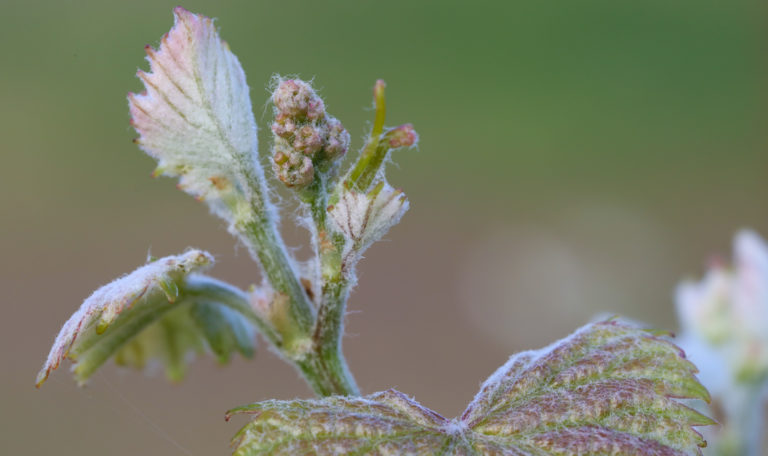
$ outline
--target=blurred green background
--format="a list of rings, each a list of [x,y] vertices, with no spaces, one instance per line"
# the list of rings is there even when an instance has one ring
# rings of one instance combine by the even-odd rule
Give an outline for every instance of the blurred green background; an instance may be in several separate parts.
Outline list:
[[[345,123],[358,147],[369,123],[372,82],[381,77],[388,82],[389,125],[412,122],[422,136],[419,150],[397,152],[389,180],[409,193],[412,211],[362,261],[359,285],[351,298],[345,353],[365,393],[395,387],[445,415],[458,415],[485,378],[513,352],[544,345],[571,332],[599,312],[618,313],[662,328],[676,329],[672,292],[679,279],[700,275],[708,258],[730,256],[730,237],[740,227],[752,227],[768,236],[768,155],[765,148],[768,111],[765,2],[748,0],[542,1],[259,1],[183,2],[189,10],[213,16],[246,70],[265,154],[269,146],[267,84],[274,72],[313,78],[331,112]],[[147,67],[142,46],[155,43],[171,27],[173,1],[0,1],[0,214],[1,289],[0,454],[227,455],[227,442],[242,423],[224,423],[226,408],[262,399],[310,396],[298,376],[265,348],[251,361],[220,368],[210,359],[198,360],[185,383],[170,386],[159,374],[148,377],[108,365],[83,389],[77,388],[64,367],[38,392],[33,380],[61,324],[93,289],[142,264],[148,250],[161,257],[194,246],[212,251],[219,261],[212,274],[243,286],[259,281],[258,271],[204,206],[174,189],[174,180],[149,178],[154,163],[132,144],[125,93],[141,89],[134,72]],[[285,203],[284,231],[293,246],[306,241],[306,233],[291,222],[292,205]]]

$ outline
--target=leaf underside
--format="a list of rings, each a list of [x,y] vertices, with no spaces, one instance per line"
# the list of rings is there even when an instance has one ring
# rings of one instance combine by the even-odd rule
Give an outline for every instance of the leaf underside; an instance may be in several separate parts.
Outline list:
[[[178,6],[174,11],[175,25],[163,38],[157,51],[147,45],[146,50],[151,72],[138,71],[138,76],[145,85],[146,92],[128,95],[132,124],[140,136],[135,141],[146,153],[158,160],[158,168],[154,173],[180,177],[179,187],[199,199],[207,201],[215,213],[231,222],[232,202],[244,198],[250,202],[258,201],[252,194],[254,182],[263,182],[263,172],[257,160],[257,133],[244,72],[238,60],[218,34],[212,19],[192,13]]]
[[[209,350],[215,355],[219,363],[227,363],[233,353],[238,352],[247,359],[253,356],[255,335],[253,328],[239,313],[223,305],[212,303],[185,301],[172,309],[137,335],[115,353],[115,362],[120,365],[143,369],[149,360],[159,360],[165,367],[166,376],[173,381],[181,381],[186,373],[187,359],[190,354],[200,354]]]
[[[491,454],[525,456],[552,455],[610,455],[667,456],[698,455],[706,443],[692,427],[713,424],[712,420],[679,403],[675,398],[709,399],[707,391],[695,378],[696,369],[672,343],[651,333],[620,321],[612,320],[585,326],[569,337],[541,350],[525,352],[513,356],[484,383],[480,391],[461,416],[449,420],[426,408],[399,392],[391,390],[361,398],[335,397],[314,400],[266,401],[234,409],[227,414],[248,414],[252,418],[233,439],[234,455],[283,454],[429,454],[480,455]]]
[[[82,384],[107,360],[114,355],[118,364],[142,368],[149,359],[158,359],[165,364],[168,377],[174,380],[180,380],[185,370],[185,361],[189,354],[210,349],[222,363],[227,361],[233,351],[237,351],[247,357],[253,354],[255,339],[254,329],[242,315],[222,304],[187,297],[183,291],[188,276],[207,267],[214,261],[210,254],[197,250],[191,250],[183,254],[160,258],[96,290],[66,322],[56,338],[49,355],[37,378],[37,387],[41,385],[63,360],[68,358],[74,362],[73,371],[78,382]]]
[[[349,189],[344,189],[339,196],[339,200],[329,208],[330,223],[334,230],[343,234],[346,241],[343,248],[342,255],[346,262],[354,263],[371,244],[378,240],[393,226],[398,223],[409,207],[409,203],[405,194],[400,190],[394,189],[382,179],[370,192],[365,193]]]

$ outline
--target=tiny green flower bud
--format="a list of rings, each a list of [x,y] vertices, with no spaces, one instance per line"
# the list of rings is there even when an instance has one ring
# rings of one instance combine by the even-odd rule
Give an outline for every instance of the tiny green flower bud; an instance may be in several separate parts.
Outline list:
[[[311,183],[314,177],[314,168],[311,160],[307,157],[300,158],[300,157],[295,160],[289,160],[289,166],[279,167],[275,170],[279,179],[289,187],[303,187]]]
[[[272,130],[274,134],[283,138],[289,138],[296,133],[297,126],[293,118],[284,114],[279,114],[276,118],[272,125]]]
[[[280,81],[273,94],[272,100],[279,113],[296,118],[305,118],[311,120],[321,119],[324,114],[324,106],[323,102],[308,83],[300,80],[289,79]]]
[[[289,157],[281,151],[277,151],[273,158],[275,164],[280,165],[281,165],[288,161]]]
[[[324,149],[325,157],[330,160],[335,160],[344,156],[348,149],[350,142],[350,136],[339,120],[329,116],[327,123],[327,135],[323,149]]]
[[[323,128],[307,124],[300,128],[295,137],[293,143],[293,148],[297,151],[309,156],[313,156],[323,147],[323,136],[326,136]]]
[[[321,98],[317,97],[317,98],[308,102],[307,115],[308,120],[316,120],[321,119],[325,116],[325,111],[324,104]]]
[[[314,167],[312,163],[312,159],[295,150],[289,141],[280,137],[276,137],[275,140],[273,160],[273,169],[279,180],[289,187],[303,187],[311,183],[314,177]]]
[[[387,131],[384,138],[388,143],[390,148],[408,147],[412,146],[418,142],[418,135],[411,124],[405,124]]]

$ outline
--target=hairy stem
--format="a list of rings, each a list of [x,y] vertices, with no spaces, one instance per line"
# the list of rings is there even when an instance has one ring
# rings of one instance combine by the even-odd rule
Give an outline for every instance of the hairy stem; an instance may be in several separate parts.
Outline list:
[[[359,396],[360,392],[349,370],[340,349],[320,352],[316,352],[305,360],[297,363],[297,366],[317,395],[322,396],[341,395],[344,396]]]
[[[374,86],[375,119],[370,137],[357,161],[338,185],[330,185],[327,178],[319,172],[311,185],[302,193],[302,199],[308,206],[313,221],[312,236],[319,265],[322,290],[317,317],[312,338],[312,357],[300,367],[311,384],[318,383],[315,389],[321,388],[328,394],[359,395],[359,391],[349,370],[342,351],[342,342],[346,305],[354,279],[354,271],[347,269],[342,257],[345,241],[344,236],[328,228],[327,211],[329,201],[337,201],[344,188],[352,188],[358,191],[366,191],[378,174],[389,149],[389,144],[380,142],[385,139],[384,125],[386,118],[385,82],[378,80]]]
[[[315,310],[301,284],[292,260],[287,252],[284,242],[277,229],[276,219],[268,195],[265,179],[262,173],[248,170],[261,169],[247,166],[246,157],[240,157],[241,172],[245,177],[245,185],[249,186],[245,199],[235,199],[229,202],[230,209],[235,216],[234,228],[248,247],[250,252],[262,267],[267,280],[277,294],[286,297],[284,301],[287,306],[281,325],[272,325],[280,335],[278,348],[291,359],[298,356],[302,346],[311,333],[315,319]]]
[[[255,253],[258,257],[268,280],[275,291],[287,295],[290,300],[290,315],[299,333],[309,334],[314,322],[314,310],[299,280],[291,259],[289,258],[282,239],[278,233],[274,224],[268,217],[260,217],[260,220],[247,223],[245,227],[245,233],[249,240],[256,246]]]
[[[303,360],[297,361],[290,360],[303,375],[311,387],[318,396],[339,395],[359,395],[359,392],[342,356],[340,351],[313,350]],[[205,276],[190,276],[184,285],[182,291],[184,299],[204,299],[217,302],[236,310],[256,325],[261,333],[274,345],[279,348],[282,346],[281,335],[275,331],[271,324],[263,319],[253,311],[247,294],[239,289],[224,282]]]
[[[314,336],[317,332],[315,308],[303,286],[276,226],[268,198],[263,176],[247,175],[247,181],[251,188],[249,201],[233,201],[231,205],[233,213],[241,216],[236,218],[235,227],[261,265],[265,275],[274,291],[273,301],[270,305],[269,315],[259,315],[251,309],[246,315],[253,319],[267,339],[279,350],[282,355],[300,371],[317,395],[360,395],[341,353],[339,336],[331,343],[317,344]],[[326,233],[325,218],[327,199],[324,181],[318,179],[313,192],[308,193],[313,216]],[[339,314],[343,316],[346,298],[333,304]],[[321,263],[327,257],[320,254]],[[325,301],[321,296],[321,303]]]
[[[304,193],[304,199],[308,204],[313,223],[313,236],[314,248],[318,259],[322,286],[319,309],[312,338],[312,355],[308,362],[298,365],[315,390],[321,389],[323,394],[360,395],[359,390],[343,356],[342,343],[344,317],[350,286],[349,280],[345,279],[342,272],[341,251],[344,241],[341,236],[331,231],[327,224],[327,211],[328,197],[325,178],[320,175]]]

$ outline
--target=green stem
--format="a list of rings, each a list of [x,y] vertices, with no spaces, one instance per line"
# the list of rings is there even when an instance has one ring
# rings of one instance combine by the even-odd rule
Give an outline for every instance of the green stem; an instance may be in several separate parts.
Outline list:
[[[278,232],[272,207],[269,201],[263,175],[248,171],[247,167],[243,166],[242,172],[249,187],[248,191],[236,195],[244,194],[245,198],[234,197],[227,202],[231,212],[235,215],[234,228],[247,246],[252,255],[261,266],[265,276],[275,293],[275,298],[286,306],[279,323],[271,321],[275,330],[280,334],[281,345],[276,346],[289,358],[301,357],[307,340],[311,333],[315,319],[315,310],[299,280],[293,261],[289,256],[283,240]]]
[[[250,207],[240,207],[239,201],[233,201],[231,212],[245,216],[236,218],[235,228],[244,238],[254,256],[258,258],[275,293],[268,318],[271,325],[280,336],[279,342],[267,335],[288,359],[295,364],[318,395],[323,396],[332,394],[359,395],[359,391],[348,368],[341,350],[345,309],[349,293],[351,272],[345,271],[341,255],[345,242],[343,236],[331,231],[327,223],[327,209],[329,202],[327,176],[317,172],[314,182],[300,194],[308,205],[313,221],[313,241],[319,264],[322,293],[318,301],[319,308],[318,315],[299,279],[272,218],[263,176],[248,175],[249,166],[242,166],[250,186]],[[384,82],[379,79],[374,87],[375,118],[370,138],[357,162],[345,177],[342,185],[335,186],[332,201],[337,200],[343,186],[364,192],[375,178],[389,149],[389,144],[381,144],[386,114]]]
[[[333,187],[333,193],[329,196],[327,178],[320,173],[315,176],[315,180],[302,194],[304,202],[308,204],[313,221],[315,251],[318,256],[322,289],[322,295],[312,337],[313,355],[299,367],[315,390],[328,394],[359,395],[359,391],[345,361],[342,350],[342,342],[345,311],[354,272],[346,270],[342,257],[345,240],[343,236],[330,230],[327,221],[327,206],[337,202],[344,188],[365,192],[376,177],[390,148],[384,129],[386,117],[385,83],[379,79],[374,86],[375,117],[370,137],[359,158],[339,185]]]
[[[340,342],[334,344],[335,350],[327,346],[319,347],[314,343],[313,336],[316,331],[315,309],[302,285],[272,216],[262,176],[248,176],[247,180],[251,186],[249,201],[235,200],[230,202],[231,211],[242,216],[236,218],[235,226],[253,255],[257,258],[263,269],[266,277],[274,291],[273,301],[270,305],[271,315],[258,315],[252,309],[243,313],[253,319],[267,339],[279,350],[282,355],[300,371],[318,396],[335,395],[359,395],[358,390],[341,355]],[[325,223],[325,198],[313,202],[313,217]],[[323,191],[317,193],[325,194],[322,182],[318,180],[318,184]]]
[[[246,237],[256,246],[255,253],[258,257],[268,280],[275,291],[287,295],[290,301],[290,316],[296,326],[296,335],[303,334],[309,334],[314,323],[314,310],[293,266],[293,262],[289,258],[282,239],[278,233],[274,224],[270,218],[264,216],[255,221],[247,223],[244,228]]]
[[[293,362],[297,368],[303,375],[315,393],[320,396],[337,395],[359,395],[359,392],[342,356],[340,350],[332,351],[321,350],[309,352],[305,359]],[[182,293],[185,299],[202,298],[220,303],[234,309],[254,323],[268,340],[279,349],[282,345],[281,335],[277,333],[270,323],[262,319],[253,311],[247,294],[239,289],[224,282],[205,276],[190,276],[184,285]]]
[[[243,313],[253,319],[266,338],[274,345],[287,360],[296,366],[319,397],[331,394],[350,395],[359,394],[340,351],[340,339],[330,346],[318,346],[313,337],[316,331],[315,309],[301,283],[271,214],[266,192],[262,180],[251,177],[247,180],[252,184],[250,202],[237,200],[230,202],[233,214],[242,214],[236,221],[235,227],[261,265],[274,293],[269,315],[258,315],[252,309]],[[310,192],[313,217],[325,229],[326,199],[323,180],[317,179],[314,192]],[[340,310],[343,315],[343,301]]]
[[[343,389],[345,395],[360,395],[359,390],[349,370],[342,352],[342,341],[345,311],[350,285],[348,280],[341,279],[324,285],[324,300],[319,312],[313,339],[316,354],[314,358],[320,362],[324,370],[333,374],[332,382],[329,382],[330,386]]]
[[[303,193],[304,200],[309,206],[309,211],[313,220],[313,238],[315,250],[319,262],[322,291],[318,313],[312,338],[312,356],[299,367],[315,390],[323,394],[360,395],[359,390],[343,356],[342,343],[344,317],[350,284],[342,272],[341,250],[344,244],[343,237],[331,231],[327,223],[327,210],[328,198],[325,176],[319,175],[310,187]]]
[[[297,366],[317,395],[322,396],[340,395],[347,396],[359,396],[360,392],[349,370],[340,349],[320,352],[316,352],[310,357],[303,361],[297,362]]]
[[[356,164],[350,171],[345,180],[345,185],[360,191],[364,191],[373,179],[378,171],[384,156],[379,153],[379,142],[383,131],[386,115],[385,82],[379,79],[374,87],[374,95],[375,115],[373,128],[369,140]]]
[[[278,232],[276,215],[269,198],[266,180],[260,167],[252,165],[252,155],[236,155],[240,174],[243,178],[239,190],[233,193],[231,198],[225,201],[234,217],[234,228],[248,248],[251,254],[260,264],[268,281],[276,293],[287,297],[287,320],[284,327],[274,327],[281,335],[283,346],[279,347],[284,352],[301,351],[302,340],[311,333],[315,317],[315,310],[300,282],[292,260],[289,256],[283,240]]]

